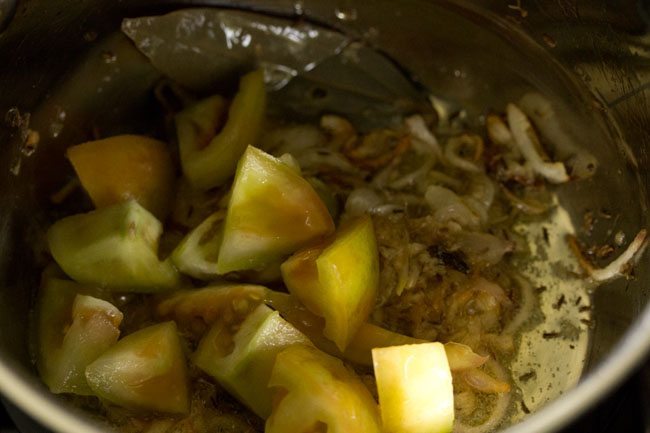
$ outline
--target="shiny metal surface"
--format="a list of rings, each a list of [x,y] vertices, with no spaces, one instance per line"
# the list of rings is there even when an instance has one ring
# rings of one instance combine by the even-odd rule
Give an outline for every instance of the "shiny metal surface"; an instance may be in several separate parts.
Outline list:
[[[650,182],[650,35],[638,2],[622,2],[616,9],[601,1],[536,2],[524,10],[500,1],[394,1],[241,0],[238,6],[280,15],[300,14],[378,47],[412,74],[414,79],[451,104],[465,108],[469,119],[478,119],[487,107],[498,108],[531,89],[541,91],[556,103],[578,144],[594,153],[601,163],[596,177],[561,190],[558,201],[567,210],[562,223],[594,243],[610,242],[617,231],[623,231],[629,240],[642,227],[650,226],[648,186]],[[21,126],[5,121],[0,128],[0,250],[7,252],[0,259],[0,392],[49,428],[61,432],[93,432],[93,420],[66,407],[50,395],[34,375],[29,357],[27,319],[31,293],[38,280],[29,241],[35,226],[48,217],[43,211],[49,194],[61,183],[65,165],[62,149],[84,137],[89,124],[127,126],[134,113],[147,110],[147,91],[158,75],[127,48],[120,52],[125,41],[108,35],[119,26],[121,17],[156,13],[197,2],[144,1],[117,2],[25,0],[6,30],[0,34],[0,114],[17,107],[23,119],[30,112],[30,126],[41,130],[43,141],[36,153],[26,157],[20,146]],[[559,372],[544,364],[537,372],[540,383],[556,383],[549,393],[530,389],[535,405],[524,397],[527,406],[542,408],[507,430],[511,433],[553,431],[572,419],[604,395],[642,360],[650,348],[650,257],[646,252],[633,279],[598,287],[591,296],[594,324],[583,324],[580,352]],[[599,221],[590,237],[581,230],[584,213],[606,209],[614,218]],[[120,71],[100,62],[107,43],[119,61]],[[555,347],[539,340],[528,355],[533,358],[541,343],[547,352],[571,344],[560,340]],[[111,84],[102,84],[102,95],[90,95],[110,69]],[[557,290],[588,291],[577,280],[572,287],[558,285]],[[97,83],[71,80],[75,76],[97,76]],[[232,6],[230,1],[201,2],[205,4]],[[523,375],[528,367],[524,359],[517,372]],[[62,128],[51,128],[61,117],[65,113]],[[549,306],[556,299],[547,294]],[[547,404],[545,399],[563,395]]]

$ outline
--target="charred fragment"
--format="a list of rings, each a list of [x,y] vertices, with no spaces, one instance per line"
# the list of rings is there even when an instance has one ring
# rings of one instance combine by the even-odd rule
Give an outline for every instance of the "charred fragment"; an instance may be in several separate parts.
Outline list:
[[[555,310],[560,310],[562,306],[564,306],[566,303],[566,298],[564,294],[562,294],[552,306]]]
[[[469,274],[470,270],[470,266],[468,265],[462,252],[458,251],[454,252],[447,251],[439,246],[436,245],[427,247],[427,251],[431,257],[434,257],[440,260],[444,265],[464,274]]]
[[[522,382],[527,382],[536,378],[537,377],[537,373],[533,370],[530,371],[522,375],[520,375],[518,379]]]
[[[552,332],[544,332],[542,335],[543,338],[547,340],[559,338],[563,337],[561,336],[563,335],[559,332],[554,331]]]

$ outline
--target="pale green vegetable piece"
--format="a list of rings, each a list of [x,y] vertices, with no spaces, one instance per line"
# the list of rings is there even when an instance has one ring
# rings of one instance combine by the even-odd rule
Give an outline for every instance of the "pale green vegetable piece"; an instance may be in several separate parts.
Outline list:
[[[174,167],[167,144],[149,137],[129,134],[115,136],[83,143],[67,148],[66,155],[73,166],[81,184],[98,209],[131,199],[135,199],[147,209],[162,220],[168,213],[173,196],[175,177]]]
[[[56,379],[58,367],[58,355],[65,335],[63,331],[72,322],[72,306],[76,294],[82,286],[77,283],[71,281],[53,277],[48,277],[44,275],[38,295],[36,308],[37,324],[37,365],[40,375],[43,380],[54,393],[61,386],[62,380]]]
[[[216,97],[203,101],[178,115],[176,121],[183,173],[195,188],[205,190],[222,185],[234,174],[238,161],[248,145],[256,145],[264,118],[266,103],[266,94],[262,70],[256,70],[243,76],[240,81],[239,90],[229,108],[226,122],[222,129],[217,132],[223,103]]]
[[[448,363],[444,345],[440,343],[422,343],[424,344],[407,345],[373,349],[372,354],[384,432],[389,433],[448,433],[452,431],[454,419],[454,401],[451,372]]]
[[[367,319],[374,305],[378,286],[379,272],[378,252],[372,222],[369,217],[365,216],[352,221],[338,230],[334,239],[330,244],[316,246],[300,251],[283,263],[282,268],[283,279],[290,292],[295,296],[313,313],[325,319],[324,335],[336,343],[339,350],[344,351],[361,326]]]
[[[222,95],[215,95],[199,101],[180,112],[175,115],[175,123],[181,163],[184,172],[187,171],[186,167],[201,150],[208,146],[217,133],[219,129],[223,127],[225,116],[228,106],[228,102]]]
[[[151,292],[174,288],[180,282],[178,273],[169,261],[160,261],[157,255],[158,241],[162,231],[162,225],[154,216],[135,201],[131,201],[64,218],[54,223],[47,232],[47,239],[51,254],[65,273],[80,283],[93,284],[119,291],[138,292]]]
[[[258,270],[283,258],[309,243],[334,231],[334,224],[326,207],[311,185],[293,169],[278,159],[250,145],[239,162],[226,217],[223,238],[217,263],[217,272],[224,274],[229,272],[253,269]]]
[[[189,409],[189,389],[185,358],[183,353],[175,322],[165,322],[147,327],[125,337],[87,367],[85,372],[88,383],[96,395],[112,403],[129,409],[173,413],[187,413]]]
[[[225,215],[225,211],[217,211],[211,215],[195,228],[187,234],[171,254],[171,259],[174,264],[180,271],[197,279],[210,280],[218,276],[216,264],[223,235],[223,220]]]
[[[193,359],[197,366],[216,379],[218,383],[259,416],[265,418],[270,415],[272,404],[272,392],[267,386],[276,355],[286,347],[297,344],[310,344],[309,339],[265,305],[259,305],[243,322],[237,332],[232,335],[230,324],[218,320],[201,341]]]
[[[41,377],[53,393],[72,393],[82,395],[92,395],[92,391],[87,382],[84,373],[86,367],[116,342],[120,333],[119,328],[123,315],[117,308],[108,302],[91,296],[77,294],[83,287],[74,282],[55,278],[45,278],[38,299],[38,367]]]
[[[243,321],[263,300],[268,289],[262,286],[246,284],[228,283],[223,283],[198,289],[187,289],[172,293],[159,299],[155,308],[157,316],[169,320],[174,320],[182,329],[197,332],[202,332],[206,330],[203,325],[207,328],[218,320]]]
[[[340,433],[381,433],[381,427],[377,406],[369,391],[354,372],[346,368],[340,360],[326,354],[311,346],[294,345],[279,353],[268,385],[276,391],[273,413],[266,422],[265,433],[311,433],[315,432]]]

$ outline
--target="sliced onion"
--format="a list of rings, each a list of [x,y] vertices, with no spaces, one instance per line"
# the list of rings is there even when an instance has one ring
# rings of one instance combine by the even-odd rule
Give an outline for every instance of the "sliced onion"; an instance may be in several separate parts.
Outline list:
[[[486,119],[486,127],[489,140],[502,147],[509,149],[518,153],[518,150],[514,141],[514,138],[509,128],[499,115],[489,114]]]
[[[489,333],[482,336],[483,341],[486,342],[491,349],[496,352],[504,354],[512,354],[514,350],[515,346],[513,335],[507,334],[495,334]]]
[[[428,173],[428,177],[432,182],[434,184],[439,184],[444,185],[457,190],[461,189],[463,185],[461,181],[441,171],[432,170]]]
[[[485,232],[463,232],[458,237],[454,246],[464,253],[470,262],[485,265],[493,265],[499,263],[506,254],[514,250],[514,244],[511,242]]]
[[[420,167],[413,171],[389,183],[388,186],[393,189],[397,190],[406,188],[411,187],[415,185],[429,173],[433,167],[435,163],[435,159],[431,157],[427,157],[424,161]]]
[[[488,361],[489,356],[483,356],[476,354],[469,346],[462,344],[453,342],[449,342],[444,345],[450,369],[453,371],[462,371],[480,367]]]
[[[483,141],[479,136],[466,134],[462,134],[462,135],[450,138],[446,143],[444,155],[448,164],[461,170],[473,173],[479,173],[484,170],[477,164],[483,149]],[[464,158],[460,155],[460,151],[467,145],[474,146],[476,149],[476,154],[480,156],[474,158],[474,162]]]
[[[465,424],[458,420],[454,424],[454,433],[482,433],[491,432],[495,430],[503,420],[509,408],[512,397],[512,393],[508,392],[496,394],[496,402],[488,418],[483,423],[476,426]],[[495,360],[489,360],[487,365],[497,378],[503,381],[507,381],[507,375],[504,369]]]
[[[526,161],[521,163],[507,155],[504,157],[505,169],[499,169],[498,176],[500,180],[513,180],[521,184],[526,185],[534,184],[535,180],[535,172],[532,167],[531,164]]]
[[[512,305],[512,302],[505,293],[502,287],[497,284],[486,279],[481,277],[477,277],[473,282],[472,287],[474,290],[489,294],[501,304],[505,306],[509,306]]]
[[[467,370],[462,373],[463,380],[470,386],[480,392],[489,394],[506,393],[510,391],[510,385],[506,382],[498,380],[486,373],[478,369],[475,368]]]
[[[460,197],[456,193],[449,189],[441,186],[433,185],[428,187],[425,193],[425,199],[428,204],[434,209],[441,208],[456,204],[461,202]]]
[[[261,146],[276,155],[291,154],[305,171],[316,172],[326,169],[333,169],[343,173],[358,173],[359,169],[353,165],[341,154],[336,150],[328,149],[326,145],[327,139],[321,130],[313,126],[300,124],[282,127],[272,131],[265,135]]]
[[[433,215],[435,221],[442,225],[446,225],[450,223],[457,223],[461,228],[475,229],[480,226],[480,218],[465,204],[461,202],[451,204],[435,211]]]
[[[573,139],[564,129],[560,120],[554,110],[550,101],[540,94],[535,92],[531,92],[524,95],[521,99],[519,105],[524,113],[531,119],[544,138],[555,147],[557,154],[563,158],[569,158],[566,163],[570,167],[573,177],[580,178],[584,178],[589,177],[594,174],[597,166],[597,161],[594,155],[591,154],[578,146]]]
[[[523,277],[513,276],[519,290],[518,310],[503,330],[503,334],[513,335],[513,334],[529,321],[534,311],[536,298],[531,284]]]
[[[437,185],[433,185],[428,187],[425,193],[425,199],[427,203],[434,211],[433,217],[435,221],[441,224],[445,224],[451,222],[455,222],[463,227],[472,228],[478,227],[480,223],[478,216],[474,213],[469,208],[456,193],[446,188]]]
[[[510,202],[513,207],[518,210],[528,215],[539,215],[544,213],[549,210],[549,206],[537,201],[531,200],[524,200],[518,197],[507,188],[503,185],[501,185],[504,195]]]
[[[345,204],[345,213],[349,216],[360,216],[370,212],[371,209],[378,207],[385,203],[385,201],[379,193],[373,189],[369,188],[357,188],[350,193]]]
[[[625,275],[629,273],[630,267],[634,265],[642,255],[647,245],[647,229],[642,229],[619,257],[603,268],[595,268],[583,255],[577,243],[577,239],[573,235],[569,235],[567,240],[571,248],[576,255],[580,264],[592,280],[599,282],[605,282]]]
[[[411,135],[419,141],[427,145],[430,151],[436,158],[440,158],[442,154],[441,148],[436,138],[426,125],[424,119],[419,115],[413,115],[405,120],[406,125]]]
[[[317,172],[333,170],[342,173],[358,175],[360,172],[359,168],[351,164],[349,160],[339,153],[334,151],[324,151],[317,148],[313,148],[299,153],[294,153],[293,155],[305,172]]]
[[[479,175],[472,177],[470,184],[468,195],[478,200],[486,209],[490,207],[494,201],[496,190],[495,184],[489,177],[484,174],[479,174]]]
[[[358,139],[356,131],[350,122],[346,119],[342,117],[334,115],[324,115],[321,119],[320,125],[323,130],[330,134],[331,138],[330,143],[330,147],[336,150],[338,150],[351,145]]]
[[[463,416],[468,416],[476,410],[477,402],[476,396],[474,391],[468,389],[454,394],[454,404],[456,412]]]
[[[317,148],[321,149],[325,148],[326,142],[326,137],[320,129],[314,126],[305,124],[298,124],[277,128],[263,135],[262,143],[262,147],[266,150],[276,155],[285,153],[296,154],[300,154],[309,149]]]
[[[551,182],[556,183],[563,183],[569,180],[564,164],[560,162],[544,162],[538,153],[532,140],[530,135],[534,133],[531,125],[526,116],[515,104],[511,103],[507,105],[507,115],[510,128],[516,143],[525,158],[531,165],[533,170]]]
[[[405,211],[404,206],[395,204],[383,204],[369,209],[369,213],[374,215],[378,215],[385,216],[397,213],[401,213]]]
[[[374,131],[364,136],[359,145],[352,144],[344,147],[342,151],[348,159],[361,168],[373,171],[381,170],[387,166],[391,166],[411,147],[411,140],[409,135],[399,136],[393,131],[389,130]],[[378,149],[382,153],[375,153]],[[355,143],[359,143],[358,139]]]
[[[463,199],[463,203],[479,218],[480,224],[484,225],[488,222],[489,216],[489,207],[487,207],[477,199],[473,197],[469,197],[465,196]]]

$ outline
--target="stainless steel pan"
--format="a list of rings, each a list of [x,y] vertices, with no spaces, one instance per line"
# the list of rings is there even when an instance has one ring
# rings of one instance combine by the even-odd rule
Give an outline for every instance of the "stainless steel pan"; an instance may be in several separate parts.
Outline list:
[[[451,112],[461,106],[470,115],[502,106],[529,90],[540,91],[555,103],[576,140],[601,162],[595,177],[563,189],[558,197],[570,224],[580,229],[585,214],[603,212],[613,216],[597,224],[591,238],[596,242],[610,242],[619,231],[631,239],[639,229],[649,226],[650,106],[650,38],[644,3],[624,2],[615,9],[606,2],[559,1],[533,5],[495,1],[429,1],[419,0],[327,1],[244,0],[201,2],[208,5],[243,8],[283,16],[301,16],[377,46],[444,102]],[[0,0],[0,109],[5,121],[0,128],[0,363],[0,392],[31,418],[58,432],[87,432],[95,429],[92,419],[52,397],[33,372],[28,345],[31,296],[39,278],[33,251],[35,228],[48,218],[48,196],[63,180],[64,167],[63,148],[84,138],[91,123],[131,126],[131,120],[152,107],[148,90],[159,74],[134,54],[119,49],[126,41],[108,35],[118,28],[122,17],[159,13],[197,2],[138,0],[114,2],[59,0],[24,0],[17,3]],[[638,265],[633,278],[619,280],[583,294],[592,307],[589,321],[585,321],[578,351],[570,341],[552,347],[531,333],[532,349],[519,351],[519,375],[550,346],[552,355],[536,369],[538,391],[519,383],[534,413],[515,417],[519,422],[508,429],[511,433],[553,431],[570,421],[622,381],[646,355],[650,346],[650,258],[647,253]],[[112,55],[123,63],[120,72],[102,87],[102,95],[86,93],[98,83],[74,81],[76,76],[103,78],[100,59],[111,64]],[[553,285],[551,292],[540,299],[547,323],[569,317],[576,319],[576,311],[553,312],[554,295],[568,289],[582,293],[586,288]],[[38,128],[42,138],[35,152],[21,146],[21,135],[28,128]],[[31,430],[29,418],[23,428]],[[118,52],[105,53],[106,46]],[[543,323],[535,332],[544,333]]]

